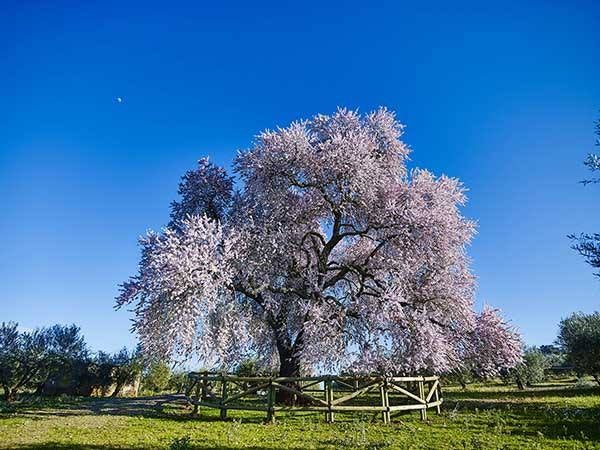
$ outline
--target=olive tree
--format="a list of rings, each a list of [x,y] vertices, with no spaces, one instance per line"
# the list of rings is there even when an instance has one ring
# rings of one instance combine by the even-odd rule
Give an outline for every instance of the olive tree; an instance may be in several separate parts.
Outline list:
[[[568,235],[573,242],[573,249],[577,251],[586,261],[591,266],[595,269],[600,269],[600,233],[583,233],[579,235]],[[600,171],[600,157],[598,154],[590,153],[584,162],[588,169],[594,173]],[[600,119],[596,123],[596,134],[598,138],[596,141],[596,146],[600,146]],[[581,181],[585,185],[599,183],[600,178],[592,178]],[[594,275],[600,276],[600,271]]]
[[[22,332],[18,331],[18,325],[13,322],[4,323],[0,324],[0,383],[4,391],[4,396],[7,401],[13,400],[17,393],[25,387],[40,389],[51,378],[67,372],[77,362],[87,358],[87,348],[83,337],[80,333],[80,329],[74,325],[67,326],[59,325]]]
[[[559,325],[559,331],[557,342],[562,348],[567,355],[568,360],[579,373],[591,375],[600,385],[600,312],[595,312],[591,314],[580,313],[575,313],[561,321]]]

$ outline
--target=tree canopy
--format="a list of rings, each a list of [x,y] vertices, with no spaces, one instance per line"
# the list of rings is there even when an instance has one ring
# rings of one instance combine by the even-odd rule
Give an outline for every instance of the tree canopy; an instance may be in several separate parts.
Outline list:
[[[0,384],[4,391],[5,399],[12,400],[19,391],[26,387],[39,387],[50,377],[66,370],[77,361],[86,358],[88,354],[87,347],[78,327],[74,325],[55,325],[30,331],[21,332],[15,322],[1,322],[0,327]]]
[[[559,325],[559,334],[557,340],[567,355],[568,360],[580,374],[587,374],[592,375],[600,384],[600,312],[596,312],[591,314],[575,313],[561,321]]]
[[[450,371],[460,366],[473,347],[487,345],[482,370],[501,365],[513,366],[520,360],[521,343],[514,331],[491,309],[478,317],[473,310],[475,283],[466,250],[475,232],[475,224],[459,212],[466,200],[464,187],[459,180],[420,169],[407,170],[408,147],[401,139],[403,127],[391,112],[383,108],[365,115],[342,109],[334,113],[292,123],[289,127],[263,131],[250,149],[240,152],[234,162],[235,179],[203,158],[196,169],[184,174],[179,188],[180,200],[172,203],[171,223],[161,232],[150,232],[140,240],[142,255],[138,273],[122,285],[117,305],[133,304],[134,327],[146,352],[161,356],[197,354],[225,366],[234,364],[250,354],[279,366],[281,375],[295,375],[315,367],[402,373]]]

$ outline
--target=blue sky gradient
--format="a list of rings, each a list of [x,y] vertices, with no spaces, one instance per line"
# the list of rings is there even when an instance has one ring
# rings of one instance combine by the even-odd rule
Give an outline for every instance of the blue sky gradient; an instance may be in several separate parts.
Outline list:
[[[174,199],[180,175],[204,156],[229,167],[237,150],[249,147],[257,132],[342,106],[366,112],[382,104],[395,111],[406,127],[405,141],[413,148],[410,165],[461,178],[470,191],[465,214],[479,223],[478,234],[470,250],[478,281],[477,308],[485,302],[501,308],[532,345],[553,342],[559,320],[574,310],[592,311],[600,307],[600,280],[570,247],[567,233],[600,231],[599,187],[578,184],[587,174],[581,160],[594,149],[593,121],[600,117],[600,5],[596,2],[483,2],[418,2],[418,6],[403,2],[285,3],[224,2],[144,3],[77,2],[3,2],[0,8],[0,183],[1,200],[0,320],[14,320],[29,328],[61,322],[79,324],[92,348],[112,351],[133,343],[128,312],[112,310],[118,284],[135,272],[139,254],[135,238],[149,228],[159,228],[168,221],[169,202]]]

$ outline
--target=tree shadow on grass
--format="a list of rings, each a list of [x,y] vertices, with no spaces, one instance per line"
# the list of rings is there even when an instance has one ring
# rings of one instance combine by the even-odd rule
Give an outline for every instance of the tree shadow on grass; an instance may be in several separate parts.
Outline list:
[[[166,395],[159,396],[128,398],[76,398],[65,401],[58,399],[54,401],[27,401],[13,405],[0,412],[0,417],[21,416],[29,416],[33,418],[42,418],[46,416],[60,416],[103,415],[136,416],[150,418],[185,418],[187,413],[191,411],[182,396],[175,396]]]
[[[554,397],[564,398],[594,396],[600,395],[600,389],[593,388],[537,389],[522,391],[493,392],[477,391],[454,392],[445,396],[445,414],[446,418],[455,418],[459,420],[465,413],[471,421],[469,427],[480,426],[484,429],[508,423],[514,435],[531,436],[541,435],[555,439],[571,439],[600,441],[600,406],[579,406],[558,402],[529,401],[532,399]]]
[[[12,404],[10,408],[0,412],[0,420],[16,417],[26,417],[33,420],[43,420],[49,417],[65,417],[90,415],[105,416],[120,416],[179,421],[221,422],[216,410],[201,409],[198,415],[192,414],[193,409],[186,401],[184,395],[161,395],[155,396],[128,398],[70,398],[65,401],[59,399],[36,401],[28,401]],[[265,415],[255,414],[240,416],[245,423],[264,423]],[[235,412],[231,413],[228,421],[240,419]]]
[[[488,399],[492,400],[505,399],[512,399],[517,400],[529,398],[568,397],[600,396],[600,387],[574,387],[576,386],[565,387],[547,386],[538,385],[522,390],[491,391],[481,390],[448,391],[444,392],[444,397],[451,400],[474,399],[479,399],[483,400]]]
[[[17,445],[13,448],[16,450],[102,450],[118,449],[121,450],[145,450],[149,447],[141,446],[129,446],[115,445],[73,444],[66,444],[58,442],[47,442],[39,444],[31,444]],[[192,450],[204,450],[208,449],[221,450],[234,450],[239,448],[239,446],[221,445],[216,446],[211,444],[201,445],[190,443],[187,449]],[[245,446],[245,450],[278,450],[282,447],[264,446]],[[304,447],[285,447],[289,450],[304,450]],[[170,448],[166,444],[163,448]]]
[[[510,434],[528,437],[543,435],[552,439],[600,440],[600,406],[579,407],[557,402],[543,402],[541,397],[583,397],[600,395],[600,388],[548,388],[544,387],[521,391],[490,392],[482,391],[446,392],[443,413],[439,418],[431,413],[431,426],[436,427],[440,422],[455,421],[458,426],[468,426],[470,430],[478,430],[488,432],[495,427],[511,428]],[[155,397],[77,399],[57,405],[48,402],[42,405],[26,404],[15,406],[14,411],[8,415],[0,414],[0,418],[24,416],[33,419],[44,419],[50,416],[107,415],[141,417],[177,421],[194,421],[206,423],[221,422],[217,411],[201,408],[199,416],[193,416],[183,396],[153,396]],[[68,445],[57,443],[45,443],[16,447],[26,449],[75,449],[124,448],[120,447],[84,445]],[[289,424],[305,421],[322,421],[322,413],[301,414],[293,413],[283,413],[277,416],[277,421]],[[263,413],[250,414],[231,410],[227,421],[240,420],[245,423],[260,424],[266,419]],[[411,422],[418,419],[414,413],[395,416],[394,421],[407,419]],[[208,443],[192,442],[190,448],[197,449],[215,448]],[[336,421],[356,421],[356,415],[346,417],[342,414],[337,414]],[[253,447],[257,449],[268,450],[270,447]],[[226,450],[234,447],[216,447]],[[361,421],[370,422],[364,416]],[[137,450],[144,447],[130,447]]]

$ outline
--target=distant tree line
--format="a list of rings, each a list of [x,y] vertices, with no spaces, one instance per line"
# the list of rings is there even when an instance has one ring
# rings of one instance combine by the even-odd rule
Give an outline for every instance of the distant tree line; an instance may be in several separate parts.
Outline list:
[[[187,378],[185,371],[175,371],[167,361],[145,359],[138,350],[131,351],[125,348],[113,354],[100,351],[94,354],[88,348],[79,328],[75,325],[55,325],[28,331],[20,331],[15,322],[1,322],[0,327],[0,384],[6,401],[13,401],[19,393],[24,392],[47,396],[66,394],[84,396],[115,396],[122,395],[126,386],[136,385],[134,395],[184,391]],[[540,383],[555,375],[573,374],[580,377],[590,375],[600,384],[600,311],[591,314],[575,313],[560,322],[556,344],[524,348],[522,363],[510,369],[499,370],[500,378],[507,383],[515,384],[522,389]],[[448,381],[459,383],[464,387],[475,381],[481,381],[489,377],[477,365],[483,358],[474,357],[465,359],[461,368],[445,375]],[[236,373],[241,376],[273,375],[273,368],[263,367],[257,359],[246,359],[237,366]]]
[[[142,357],[138,350],[129,351],[126,347],[113,354],[100,351],[94,354],[88,348],[79,328],[75,325],[56,325],[36,329],[32,331],[20,331],[16,322],[1,322],[0,327],[0,383],[5,401],[13,401],[21,391],[48,396],[64,394],[84,396],[115,396],[122,395],[129,386],[129,394],[136,394],[140,390],[150,393],[168,390],[181,392],[185,383],[185,373],[174,373],[166,363],[158,361],[149,361]]]

